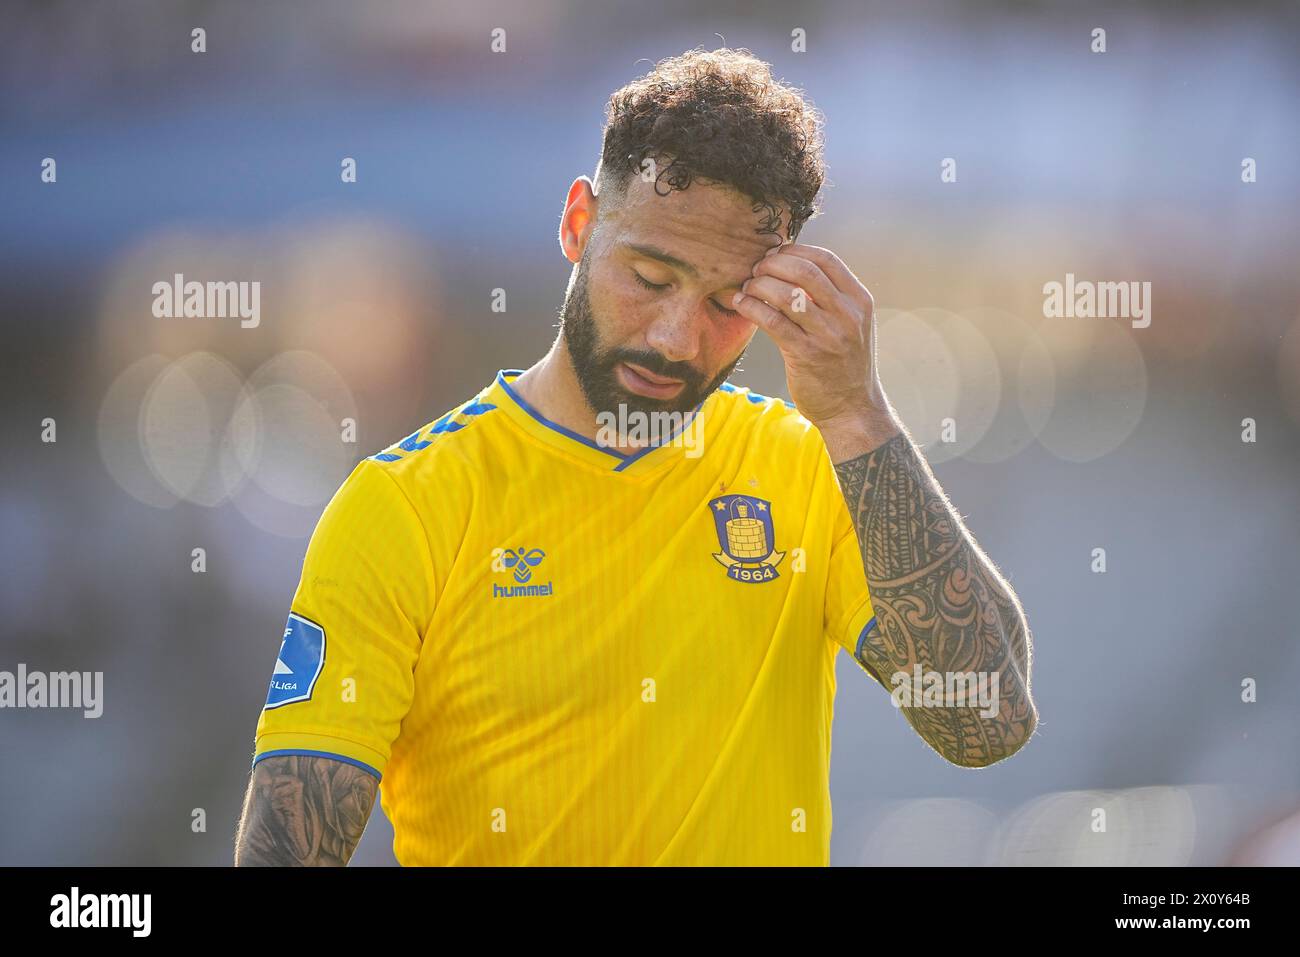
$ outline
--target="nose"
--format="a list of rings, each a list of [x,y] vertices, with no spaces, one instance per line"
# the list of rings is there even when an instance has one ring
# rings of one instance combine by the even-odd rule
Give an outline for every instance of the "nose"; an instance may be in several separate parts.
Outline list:
[[[685,308],[668,310],[655,319],[646,332],[646,340],[648,347],[658,352],[670,362],[689,362],[695,359],[699,352],[702,325],[696,312]]]

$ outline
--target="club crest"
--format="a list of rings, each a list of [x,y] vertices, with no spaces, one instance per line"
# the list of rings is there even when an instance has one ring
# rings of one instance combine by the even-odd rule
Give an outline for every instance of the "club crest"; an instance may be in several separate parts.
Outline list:
[[[774,551],[774,527],[770,502],[749,495],[733,494],[710,500],[709,505],[722,551],[713,554],[714,558],[726,568],[728,577],[741,582],[754,583],[772,580],[780,576],[775,567],[784,559],[785,553]]]

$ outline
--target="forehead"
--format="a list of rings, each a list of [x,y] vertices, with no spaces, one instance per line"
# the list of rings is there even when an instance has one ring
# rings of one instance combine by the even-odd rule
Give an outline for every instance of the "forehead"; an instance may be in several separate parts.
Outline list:
[[[754,201],[729,186],[692,182],[688,188],[657,193],[654,182],[646,182],[634,175],[628,182],[626,199],[609,219],[610,240],[613,245],[634,244],[657,247],[693,265],[704,278],[717,278],[740,271],[747,273],[756,259],[787,236],[783,220],[779,237],[771,232],[760,232],[771,215],[766,206],[754,211]]]

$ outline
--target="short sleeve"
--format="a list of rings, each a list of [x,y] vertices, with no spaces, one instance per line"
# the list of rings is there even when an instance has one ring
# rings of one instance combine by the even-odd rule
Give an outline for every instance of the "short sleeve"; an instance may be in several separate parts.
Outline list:
[[[820,476],[819,493],[830,497],[829,510],[834,517],[825,606],[825,621],[826,637],[845,648],[855,658],[862,639],[875,619],[857,533],[828,455],[824,469]]]
[[[426,531],[404,492],[379,464],[367,459],[360,462],[326,507],[311,538],[256,732],[253,764],[272,755],[307,754],[327,756],[359,766],[380,779],[414,694],[414,670],[432,613],[433,573]]]

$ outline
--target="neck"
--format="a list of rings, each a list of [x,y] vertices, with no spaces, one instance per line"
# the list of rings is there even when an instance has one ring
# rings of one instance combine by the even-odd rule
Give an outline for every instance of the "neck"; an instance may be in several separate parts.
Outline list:
[[[600,430],[595,411],[588,404],[579,384],[561,334],[542,358],[515,379],[511,387],[542,416],[584,437],[595,441]],[[648,443],[627,442],[621,436],[617,444],[609,446],[621,452],[635,451]]]

